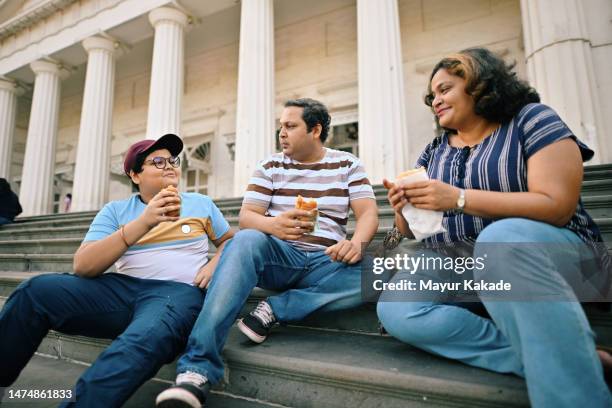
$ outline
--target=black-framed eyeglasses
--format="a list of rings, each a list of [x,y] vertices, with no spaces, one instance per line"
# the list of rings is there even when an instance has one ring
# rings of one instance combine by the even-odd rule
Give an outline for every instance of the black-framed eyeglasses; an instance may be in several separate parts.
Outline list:
[[[149,163],[154,165],[156,168],[160,169],[164,169],[166,166],[166,162],[170,164],[172,167],[177,168],[180,166],[180,157],[178,156],[173,156],[169,157],[155,157],[151,159],[145,160],[145,163]]]

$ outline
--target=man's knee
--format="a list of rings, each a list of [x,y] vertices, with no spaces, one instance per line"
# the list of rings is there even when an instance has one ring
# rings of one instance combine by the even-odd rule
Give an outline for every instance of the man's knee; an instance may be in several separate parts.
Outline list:
[[[232,246],[237,247],[258,249],[269,244],[269,236],[261,231],[254,229],[244,229],[237,232],[232,239]]]
[[[273,240],[268,235],[258,230],[252,229],[245,229],[237,232],[228,244],[228,245],[223,252],[222,257],[223,260],[231,263],[245,259],[250,259],[260,263],[265,261],[264,255],[271,244]],[[239,273],[243,271],[232,271],[235,273]]]

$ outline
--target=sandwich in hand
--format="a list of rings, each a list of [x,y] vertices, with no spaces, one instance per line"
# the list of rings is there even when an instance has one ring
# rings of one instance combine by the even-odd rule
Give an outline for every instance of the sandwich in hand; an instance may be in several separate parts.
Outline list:
[[[166,191],[169,191],[175,193],[179,199],[179,206],[180,204],[180,196],[176,187],[172,185],[169,185],[163,189]],[[180,207],[179,209],[171,211],[165,213],[166,216],[173,217],[180,217]]]
[[[417,174],[421,172],[425,172],[425,168],[423,167],[419,167],[417,168],[408,170],[401,173],[397,176],[396,180],[400,180],[407,177]]]
[[[298,209],[308,211],[317,210],[317,202],[314,200],[306,200],[300,195],[298,195],[295,205],[295,208]],[[313,221],[313,218],[307,217],[297,217],[302,221]],[[315,220],[316,218],[316,212],[314,218]]]

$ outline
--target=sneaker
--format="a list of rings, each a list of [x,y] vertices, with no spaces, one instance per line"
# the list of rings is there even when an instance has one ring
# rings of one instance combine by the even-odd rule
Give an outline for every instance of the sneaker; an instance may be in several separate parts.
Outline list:
[[[156,407],[161,408],[202,408],[210,389],[210,384],[207,378],[197,373],[188,371],[184,373],[180,373],[177,377],[175,385],[165,390],[158,395],[156,399]]]
[[[265,301],[261,301],[254,310],[249,313],[246,317],[238,321],[238,327],[242,333],[248,337],[252,341],[256,343],[262,343],[267,337],[271,328],[277,321],[269,303]]]

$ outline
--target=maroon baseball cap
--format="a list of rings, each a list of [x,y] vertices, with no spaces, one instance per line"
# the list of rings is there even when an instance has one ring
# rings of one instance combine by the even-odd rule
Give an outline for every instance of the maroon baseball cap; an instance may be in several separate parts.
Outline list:
[[[142,153],[148,153],[156,150],[165,148],[168,149],[172,156],[177,156],[183,150],[183,142],[177,135],[168,133],[156,140],[146,139],[135,143],[130,146],[125,156],[124,163],[124,170],[127,176],[133,168],[135,164],[137,156]]]

